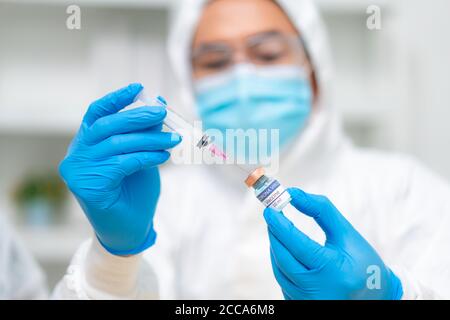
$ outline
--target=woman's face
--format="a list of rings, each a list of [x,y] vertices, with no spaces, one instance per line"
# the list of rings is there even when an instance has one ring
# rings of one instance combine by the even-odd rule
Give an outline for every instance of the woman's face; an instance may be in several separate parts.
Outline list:
[[[221,72],[231,65],[242,62],[248,62],[261,65],[286,64],[302,64],[309,67],[310,65],[303,48],[298,40],[301,36],[283,11],[274,1],[268,0],[214,0],[207,4],[200,19],[193,41],[192,50],[192,75],[194,80],[213,74]],[[311,81],[315,92],[315,80],[312,72]]]

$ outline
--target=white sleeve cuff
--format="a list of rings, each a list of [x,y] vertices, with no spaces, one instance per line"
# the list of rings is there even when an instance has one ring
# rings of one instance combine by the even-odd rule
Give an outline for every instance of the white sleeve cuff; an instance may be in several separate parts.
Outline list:
[[[156,280],[151,269],[144,263],[142,263],[142,254],[126,257],[116,256],[111,254],[104,249],[95,237],[83,243],[74,256],[65,276],[59,286],[58,294],[53,298],[106,300],[115,299],[154,299],[158,298]]]
[[[136,299],[138,295],[137,281],[139,269],[142,258],[141,254],[127,257],[123,257],[112,255],[103,248],[95,236],[90,244],[85,256],[83,266],[84,276],[82,279],[82,286],[87,295],[96,299]]]
[[[404,268],[397,266],[392,266],[391,269],[400,280],[402,285],[403,293],[402,300],[427,300],[440,299],[439,295],[434,292],[421,284],[406,270]]]

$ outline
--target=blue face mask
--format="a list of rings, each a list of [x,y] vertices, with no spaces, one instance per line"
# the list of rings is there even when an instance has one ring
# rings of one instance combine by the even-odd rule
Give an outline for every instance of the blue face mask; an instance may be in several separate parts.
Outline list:
[[[225,138],[227,129],[256,129],[279,130],[279,144],[280,150],[290,143],[299,134],[310,114],[312,102],[312,90],[307,76],[303,68],[292,65],[266,66],[263,67],[245,64],[241,64],[224,73],[206,77],[196,82],[195,87],[198,109],[204,129],[218,129]],[[264,148],[269,157],[275,148],[269,141],[270,133],[267,138],[259,137],[257,142],[258,148]],[[240,157],[239,150],[227,150],[225,141],[222,141],[225,150],[228,154],[237,152],[236,156]],[[248,159],[247,153],[244,159]]]

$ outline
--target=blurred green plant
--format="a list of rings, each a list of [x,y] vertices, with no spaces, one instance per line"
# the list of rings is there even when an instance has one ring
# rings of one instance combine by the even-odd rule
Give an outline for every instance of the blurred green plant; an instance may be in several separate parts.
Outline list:
[[[13,199],[18,207],[25,215],[29,214],[32,210],[31,208],[36,207],[36,204],[45,204],[48,212],[46,213],[53,222],[59,218],[58,216],[61,212],[61,210],[67,198],[68,190],[57,174],[51,172],[44,174],[35,174],[26,176],[16,187],[13,191]]]

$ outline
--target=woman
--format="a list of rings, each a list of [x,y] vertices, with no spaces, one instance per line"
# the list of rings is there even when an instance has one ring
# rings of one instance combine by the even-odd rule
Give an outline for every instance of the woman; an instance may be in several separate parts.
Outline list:
[[[57,298],[197,298],[376,299],[427,299],[450,296],[450,266],[448,229],[450,208],[448,185],[408,157],[355,148],[344,136],[330,100],[331,73],[325,34],[318,14],[310,1],[230,0],[184,1],[171,33],[170,52],[174,68],[181,80],[186,106],[202,120],[205,127],[219,130],[245,128],[280,129],[281,161],[277,177],[284,184],[327,196],[331,200],[292,189],[293,207],[286,208],[283,214],[265,210],[266,225],[253,193],[242,185],[243,177],[230,167],[190,166],[177,165],[161,170],[161,193],[157,166],[169,158],[166,151],[181,142],[179,136],[159,132],[165,111],[154,107],[116,113],[133,101],[143,88],[134,84],[94,102],[90,107],[61,167],[61,174],[76,197],[94,228],[97,238],[83,245],[75,256],[70,271],[54,292]]]

